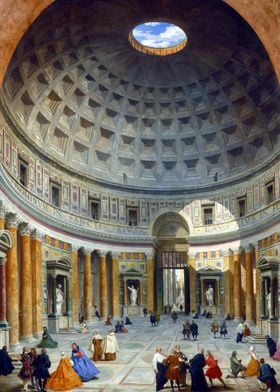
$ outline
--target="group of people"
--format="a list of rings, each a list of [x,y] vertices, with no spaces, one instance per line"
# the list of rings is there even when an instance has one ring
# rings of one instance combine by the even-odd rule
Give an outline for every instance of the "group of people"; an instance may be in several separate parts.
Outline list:
[[[156,391],[162,390],[167,381],[170,381],[172,388],[175,380],[179,388],[180,385],[186,386],[186,377],[188,370],[191,377],[191,390],[194,392],[204,392],[208,391],[208,385],[206,379],[207,376],[211,385],[213,385],[213,380],[218,379],[226,388],[226,385],[222,377],[222,373],[217,361],[209,350],[204,353],[203,347],[193,358],[189,359],[187,357],[181,350],[180,346],[177,345],[170,355],[163,354],[162,349],[158,347],[153,357],[153,368],[156,375]],[[204,372],[204,367],[207,367],[205,373]]]
[[[220,337],[225,339],[226,336],[228,332],[226,323],[226,319],[222,320],[221,324],[219,325],[216,319],[214,319],[211,324],[211,331],[213,334],[214,338],[216,338],[216,334],[219,332],[220,333]]]
[[[192,336],[193,340],[197,340],[198,334],[199,334],[198,330],[198,326],[196,322],[193,319],[191,323],[190,324],[189,320],[185,320],[183,323],[183,330],[182,330],[184,341],[185,339],[190,340],[192,334]]]
[[[249,327],[248,324],[244,323],[239,323],[236,329],[236,343],[242,342],[243,340],[243,338],[245,338],[251,335],[251,332]]]
[[[243,365],[241,360],[237,358],[237,352],[233,350],[230,360],[230,365],[232,374],[227,376],[228,378],[231,377],[236,378],[240,373],[240,377],[246,377],[257,376],[259,385],[262,391],[265,384],[267,387],[267,391],[270,392],[277,386],[277,382],[275,378],[276,373],[273,367],[265,362],[264,358],[259,359],[254,346],[251,346],[249,350],[249,362],[246,367]]]
[[[27,391],[30,384],[33,389],[44,392],[48,389],[56,391],[65,391],[82,385],[82,383],[90,380],[96,377],[100,372],[96,367],[93,361],[88,358],[83,350],[74,342],[71,347],[72,351],[71,359],[67,358],[63,351],[56,370],[50,374],[49,370],[51,366],[51,362],[47,353],[47,349],[42,347],[40,355],[37,353],[36,348],[30,348],[24,347],[19,359],[22,364],[18,376],[23,381],[23,390]],[[6,375],[12,372],[14,368],[7,353],[5,363],[8,365]]]
[[[118,345],[118,341],[113,330],[110,330],[106,337],[104,338],[100,335],[99,331],[95,330],[92,337],[90,340],[89,351],[93,352],[93,361],[99,361],[103,360],[107,361],[111,361],[116,359],[116,354],[119,349]]]

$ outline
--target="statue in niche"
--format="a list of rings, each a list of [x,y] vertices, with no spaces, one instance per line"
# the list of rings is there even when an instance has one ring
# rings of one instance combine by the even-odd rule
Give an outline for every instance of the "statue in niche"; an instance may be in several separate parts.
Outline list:
[[[59,283],[56,289],[56,313],[59,315],[63,314],[62,313],[62,308],[64,301],[64,294],[62,289],[62,285],[60,284]]]
[[[130,304],[133,305],[137,305],[137,299],[138,293],[138,289],[135,289],[134,285],[130,285],[132,286],[128,286],[128,290],[130,291]]]
[[[214,304],[214,291],[212,285],[209,285],[208,288],[205,293],[207,304],[209,306],[213,306]]]

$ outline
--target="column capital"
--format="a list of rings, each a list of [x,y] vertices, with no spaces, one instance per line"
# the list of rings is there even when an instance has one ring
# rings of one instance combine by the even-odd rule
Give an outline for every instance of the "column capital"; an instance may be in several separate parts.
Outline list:
[[[31,239],[39,241],[43,241],[45,234],[37,229],[33,229],[30,234],[31,238]]]
[[[151,248],[153,249],[146,250],[145,253],[146,257],[149,258],[154,258],[156,251],[155,253],[155,249]]]
[[[71,251],[73,252],[77,252],[80,248],[80,247],[76,245],[72,245],[71,243]]]
[[[81,249],[84,256],[91,256],[92,252],[92,249],[87,248],[83,248]]]
[[[246,245],[245,249],[245,253],[250,253],[254,251],[254,248],[252,244],[247,244],[249,245]]]
[[[6,225],[8,229],[13,228],[13,227],[16,228],[18,227],[18,217],[16,213],[11,213],[11,212],[6,214]]]
[[[239,255],[243,253],[244,249],[244,248],[240,246],[235,248],[234,248],[233,252],[235,253],[233,254]]]
[[[112,252],[111,253],[113,259],[118,259],[120,255],[120,252],[114,251]]]
[[[4,201],[0,201],[0,218],[5,218],[5,215],[7,211],[6,212],[6,208],[3,202]]]
[[[30,227],[28,223],[24,222],[22,223],[20,223],[19,228],[19,232],[20,236],[30,236],[32,228]]]
[[[102,250],[97,250],[97,252],[100,258],[101,257],[105,257],[106,259],[106,255],[108,254],[108,251]]]
[[[231,256],[235,253],[234,252],[231,248],[228,249],[224,251],[224,256]]]

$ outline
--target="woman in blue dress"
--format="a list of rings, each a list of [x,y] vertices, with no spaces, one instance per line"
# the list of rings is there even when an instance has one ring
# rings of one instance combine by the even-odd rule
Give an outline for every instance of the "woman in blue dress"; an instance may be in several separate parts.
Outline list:
[[[71,358],[73,362],[73,368],[77,374],[78,374],[82,381],[88,381],[92,379],[97,376],[100,372],[95,366],[93,362],[87,357],[84,351],[80,349],[78,345],[74,342],[72,345],[72,354]]]

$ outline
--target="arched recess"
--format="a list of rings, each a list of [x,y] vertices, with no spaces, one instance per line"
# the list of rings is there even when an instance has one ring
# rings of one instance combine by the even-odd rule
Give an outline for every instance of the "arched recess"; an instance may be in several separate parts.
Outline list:
[[[185,219],[178,213],[174,211],[170,211],[162,214],[153,222],[152,233],[154,238],[156,251],[156,272],[155,277],[156,299],[156,306],[159,311],[166,309],[166,306],[175,304],[177,309],[182,310],[186,313],[190,313],[190,299],[189,276],[188,253],[189,246],[187,238],[189,237],[189,227]]]
[[[18,0],[9,1],[5,0],[0,0],[0,50],[1,54],[0,63],[0,85],[2,85],[6,70],[16,47],[24,34],[32,24],[37,17],[50,5],[55,1],[53,0],[24,0],[26,1]],[[280,76],[280,68],[279,53],[280,49],[279,26],[279,5],[277,1],[273,1],[245,0],[222,0],[231,7],[245,19],[254,30],[263,44],[274,66],[275,71],[279,80]]]

